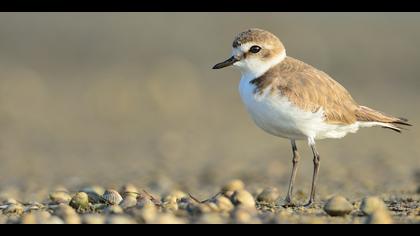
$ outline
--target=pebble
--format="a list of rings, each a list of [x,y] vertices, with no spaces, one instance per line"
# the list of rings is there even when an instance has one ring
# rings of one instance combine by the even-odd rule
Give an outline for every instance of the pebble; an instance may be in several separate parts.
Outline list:
[[[132,184],[127,184],[122,186],[119,192],[124,199],[127,196],[136,196],[136,198],[139,194],[139,192],[136,186]]]
[[[324,207],[324,210],[328,215],[333,216],[344,216],[350,213],[353,209],[353,207],[344,197],[340,196],[334,196],[328,200]]]
[[[151,223],[152,224],[184,224],[187,222],[184,220],[176,217],[172,214],[168,213],[164,213],[160,214],[156,217],[155,218]]]
[[[196,222],[199,224],[221,224],[226,223],[226,219],[223,218],[220,214],[214,213],[208,213],[210,214],[205,214],[201,215],[198,221]]]
[[[255,208],[255,201],[253,197],[248,191],[244,190],[237,190],[239,191],[235,191],[231,199],[232,203],[236,205],[237,206],[241,206],[251,208]]]
[[[111,215],[113,216],[109,216],[106,220],[106,224],[136,224],[137,222],[135,220],[128,216],[120,215]]]
[[[271,187],[263,190],[257,197],[257,201],[262,202],[270,203],[274,203],[280,198],[280,194],[277,188],[271,188]]]
[[[392,218],[387,210],[379,209],[381,210],[377,210],[371,214],[367,217],[365,223],[368,224],[392,224],[393,222]]]
[[[385,204],[380,198],[376,197],[367,197],[363,199],[361,204],[360,209],[365,215],[369,215],[373,213],[378,210],[386,210],[387,208]]]
[[[19,203],[17,204],[11,204],[7,206],[8,207],[3,210],[3,214],[10,215],[22,215],[24,211],[24,207],[20,204]]]
[[[81,210],[83,211],[88,209],[89,207],[89,196],[84,192],[77,192],[72,198],[69,204],[72,207],[77,210]]]
[[[120,205],[123,209],[127,209],[133,207],[135,207],[137,204],[137,196],[130,194],[126,194],[124,198],[121,202]]]
[[[51,193],[50,192],[49,199],[50,199],[52,203],[58,204],[63,203],[68,204],[71,200],[72,198],[68,192],[60,191],[55,191]]]
[[[217,207],[218,211],[223,212],[231,212],[234,208],[234,206],[230,199],[224,196],[219,196],[213,200],[214,203]]]
[[[240,191],[238,190],[243,190],[245,188],[245,184],[240,180],[232,180],[224,185],[221,190],[222,193],[231,192]]]
[[[82,223],[85,224],[104,224],[106,219],[105,220],[105,216],[98,214],[84,214],[82,218]]]
[[[123,208],[117,205],[111,205],[107,207],[103,210],[103,213],[108,214],[122,214],[124,212]]]
[[[54,210],[54,215],[59,217],[67,224],[80,224],[81,222],[81,220],[78,214],[77,213],[73,208],[68,205],[62,204],[61,204],[56,208]]]
[[[42,224],[48,220],[51,216],[51,215],[49,212],[45,211],[36,211],[38,212],[33,212],[26,214],[22,215],[20,223],[23,224]]]

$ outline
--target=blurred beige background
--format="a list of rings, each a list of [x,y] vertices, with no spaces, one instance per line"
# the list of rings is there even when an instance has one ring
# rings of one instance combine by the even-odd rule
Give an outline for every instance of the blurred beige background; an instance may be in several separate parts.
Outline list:
[[[420,96],[420,14],[416,13],[0,13],[0,187],[14,186],[94,183],[108,185],[130,182],[143,186],[152,186],[155,180],[161,185],[176,183],[193,191],[213,190],[224,181],[233,178],[242,178],[246,183],[286,188],[291,166],[291,154],[289,142],[266,134],[254,125],[242,105],[237,90],[240,74],[234,68],[221,71],[212,71],[211,66],[229,56],[231,43],[237,33],[251,27],[267,29],[280,37],[286,46],[289,55],[303,60],[327,72],[348,89],[359,103],[399,116],[407,117],[415,126],[401,135],[381,128],[366,129],[340,140],[319,141],[317,145],[322,157],[320,187],[327,193],[346,190],[350,193],[405,189],[412,187],[414,172],[420,168],[419,104]],[[297,184],[297,189],[308,190],[312,173],[312,157],[305,142],[299,144],[303,157]]]

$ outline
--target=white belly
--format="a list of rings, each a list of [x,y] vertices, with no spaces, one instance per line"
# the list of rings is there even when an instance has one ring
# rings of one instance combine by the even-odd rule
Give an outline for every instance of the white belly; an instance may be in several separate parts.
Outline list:
[[[265,89],[262,94],[254,94],[255,85],[249,83],[250,79],[242,78],[239,86],[239,90],[242,100],[255,123],[263,130],[273,135],[290,139],[307,139],[311,141],[316,139],[331,138],[339,138],[343,137],[349,132],[356,132],[359,126],[358,121],[354,124],[345,126],[331,125],[324,122],[324,116],[322,108],[316,112],[308,112],[300,109],[289,101],[287,97],[283,97],[280,93],[270,94],[271,87],[270,86]]]

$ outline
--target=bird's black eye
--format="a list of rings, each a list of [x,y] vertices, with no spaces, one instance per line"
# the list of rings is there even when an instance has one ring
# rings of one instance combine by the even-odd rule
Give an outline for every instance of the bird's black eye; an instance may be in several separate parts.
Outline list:
[[[256,45],[253,46],[248,50],[253,53],[258,53],[261,49],[262,48]]]

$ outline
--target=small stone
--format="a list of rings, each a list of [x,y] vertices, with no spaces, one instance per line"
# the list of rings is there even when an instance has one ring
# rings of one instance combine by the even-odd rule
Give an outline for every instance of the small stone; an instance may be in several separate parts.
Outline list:
[[[107,207],[103,210],[103,213],[108,214],[122,214],[124,212],[122,208],[120,206],[116,205],[111,205]]]
[[[82,192],[84,192],[88,195],[89,199],[89,202],[93,204],[104,203],[105,203],[105,201],[102,197],[105,191],[105,189],[99,186],[89,186],[91,187],[86,187],[82,189]]]
[[[110,204],[111,205],[116,205],[120,204],[123,199],[119,193],[115,190],[109,189],[105,191],[102,197],[105,199],[106,203]]]
[[[153,224],[184,224],[186,223],[185,220],[176,217],[172,214],[167,213],[163,213],[159,215],[150,223]]]
[[[62,204],[60,204],[54,211],[54,215],[59,217],[67,224],[80,224],[81,222],[81,220],[79,216],[73,208],[68,205]]]
[[[218,209],[218,211],[225,212],[231,212],[234,208],[234,206],[230,199],[224,196],[218,196],[218,197],[213,200],[213,201],[216,205]]]
[[[24,207],[20,204],[12,204],[8,205],[3,211],[3,214],[10,215],[22,215],[24,211]]]
[[[83,216],[82,221],[83,224],[104,224],[105,222],[105,217],[103,215],[97,214],[87,214]]]
[[[3,203],[5,205],[19,204],[17,200],[16,202],[16,200],[12,198],[10,198],[6,199]]]
[[[138,191],[137,187],[132,184],[127,184],[123,186],[122,187],[119,192],[123,198],[126,198],[128,196],[133,196],[137,197],[139,195],[139,191]]]
[[[374,211],[373,213],[368,216],[365,222],[367,224],[392,224],[393,222],[392,218],[387,210],[381,209]]]
[[[165,200],[162,205],[165,210],[173,211],[177,211],[178,210],[178,206],[177,199],[175,196],[172,196],[172,197]]]
[[[106,224],[136,224],[137,222],[133,219],[127,216],[121,215],[112,215],[106,219]]]
[[[144,197],[139,199],[138,198],[137,207],[142,208],[152,207],[156,207],[155,203],[151,200],[148,198]]]
[[[216,213],[211,213],[207,214],[202,214],[197,223],[200,224],[221,224],[225,223],[226,220],[218,214]]]
[[[353,207],[344,197],[340,196],[336,196],[331,198],[327,201],[327,202],[324,207],[325,212],[329,215],[332,216],[344,216],[350,213],[353,209]]]
[[[162,199],[163,202],[168,201],[170,199],[176,199],[177,201],[183,199],[181,198],[185,198],[189,196],[185,193],[181,191],[177,190],[171,192]]]
[[[89,207],[89,196],[84,192],[77,192],[72,198],[69,204],[72,207],[77,210],[81,210],[83,211],[88,209]]]
[[[240,205],[241,206],[251,208],[255,208],[255,201],[253,197],[248,191],[244,190],[237,190],[239,191],[235,191],[232,197],[232,203],[238,206]]]
[[[279,199],[280,195],[280,194],[277,188],[271,188],[271,187],[263,190],[257,197],[257,201],[262,202],[270,203],[274,203]]]
[[[249,210],[252,208],[237,207],[232,213],[232,218],[233,218],[235,223],[240,224],[258,224],[262,222],[256,217],[256,211],[252,210]]]
[[[34,212],[27,214],[23,215],[20,222],[22,224],[41,224],[41,223],[46,221],[51,215],[47,212],[41,211],[43,212]]]
[[[363,199],[361,204],[360,209],[365,215],[369,215],[373,213],[378,210],[386,210],[387,208],[385,204],[380,198],[376,197],[367,197]]]
[[[50,199],[52,203],[58,204],[63,203],[67,204],[71,201],[72,197],[66,192],[60,191],[57,191],[50,193],[49,198]]]
[[[123,209],[127,209],[133,207],[135,207],[137,204],[137,196],[136,196],[129,194],[128,195],[126,194],[125,198],[123,200],[120,204],[120,205]]]
[[[232,180],[224,185],[221,190],[222,193],[231,192],[240,191],[238,190],[243,190],[245,188],[245,184],[240,180]]]

